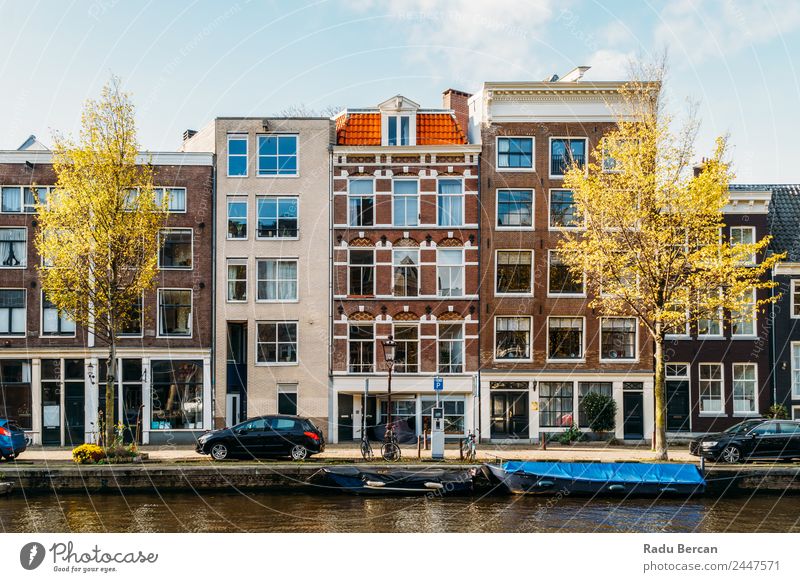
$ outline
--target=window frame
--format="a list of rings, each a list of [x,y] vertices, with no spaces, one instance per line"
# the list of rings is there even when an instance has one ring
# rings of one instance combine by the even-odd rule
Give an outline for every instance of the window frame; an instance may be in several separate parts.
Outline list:
[[[436,321],[436,373],[439,375],[456,375],[465,373],[466,363],[466,356],[465,351],[466,341],[465,334],[466,336],[465,322],[461,320]],[[442,369],[440,342],[445,341],[450,344],[460,343],[461,349],[461,356],[460,371],[443,372]],[[444,326],[459,326],[461,331],[461,338],[453,340],[450,339],[442,340],[441,335],[441,328]],[[455,365],[450,363],[446,365],[451,368]],[[450,353],[452,354],[452,347]]]
[[[465,253],[463,248],[455,248],[445,247],[445,248],[436,248],[436,293],[437,297],[445,297],[462,298],[467,296],[466,291],[466,268]],[[451,270],[458,267],[461,271],[461,295],[443,295],[440,283],[439,268],[446,268]],[[459,252],[461,257],[459,265],[449,265],[451,264],[440,265],[439,260],[439,252]]]
[[[731,396],[731,400],[733,408],[733,417],[755,417],[759,416],[758,410],[759,402],[759,387],[758,364],[750,362],[733,362],[731,365],[732,372],[731,381],[732,379]],[[737,411],[735,406],[736,398],[736,370],[737,366],[744,367],[750,367],[754,370],[753,389],[753,398],[754,410],[750,411]]]
[[[637,316],[601,316],[599,322],[600,340],[599,361],[605,363],[628,362],[639,362],[639,321]],[[624,320],[633,320],[633,357],[608,358],[604,356],[603,339],[604,332],[603,325],[606,320],[613,320],[611,319]]]
[[[465,198],[465,181],[463,177],[457,176],[439,176],[436,180],[436,226],[443,228],[462,228],[467,224],[465,214],[466,209]],[[446,198],[450,200],[454,199],[458,199],[460,206],[461,222],[458,224],[443,224],[440,220],[441,201]],[[445,181],[458,182],[460,185],[460,193],[454,194],[444,193],[440,192],[440,184]]]
[[[226,258],[226,303],[247,303],[248,299],[249,283],[249,267],[247,258]],[[244,266],[245,270],[244,285],[244,299],[231,299],[230,286],[232,282],[238,282],[242,279],[237,279],[231,280],[229,268],[232,266]]]
[[[795,293],[800,294],[800,279],[794,278],[790,280],[790,319],[800,319],[800,311],[797,309],[800,308],[800,301],[796,301]],[[800,297],[796,298],[800,300]]]
[[[24,234],[22,241],[12,241],[16,243],[21,242],[24,248],[24,253],[21,261],[18,257],[19,265],[11,266],[7,266],[0,263],[0,270],[23,270],[28,268],[28,254],[29,250],[28,243],[28,232],[27,225],[20,226],[4,226],[0,227],[0,230],[13,230],[22,231]]]
[[[584,162],[583,162],[585,174],[588,176],[588,170],[590,150],[589,149],[588,136],[579,137],[559,136],[550,136],[548,144],[548,154],[547,158],[548,168],[547,174],[550,179],[562,179],[567,174],[554,174],[552,171],[553,167],[552,165],[553,151],[552,149],[554,140],[567,141],[567,142],[578,141],[584,141]],[[569,147],[571,152],[571,144],[570,142]]]
[[[192,288],[168,287],[161,287],[157,289],[157,338],[182,339],[192,339],[194,330],[193,320],[194,312],[194,294]],[[188,334],[169,334],[165,333],[162,327],[163,322],[162,317],[162,295],[164,291],[184,291],[189,293],[190,300],[189,305]]]
[[[349,297],[375,297],[377,281],[376,278],[377,271],[376,258],[376,248],[369,248],[355,247],[347,249],[347,291],[346,295]],[[363,281],[363,272],[366,267],[372,268],[371,287],[371,293],[367,294],[356,294],[352,293],[351,282],[351,272],[354,268],[359,269],[361,274],[360,281]],[[352,263],[350,255],[354,252],[367,252],[371,253],[372,260],[371,264],[367,264],[361,265]],[[363,287],[361,290],[364,291]]]
[[[560,253],[559,249],[548,249],[547,254],[547,297],[551,298],[583,298],[587,297],[587,276],[585,271],[583,272],[582,283],[582,292],[578,293],[564,293],[551,290],[551,283],[550,279],[551,271],[551,258],[553,253]]]
[[[44,290],[41,290],[40,295],[40,332],[39,337],[42,338],[52,337],[73,338],[77,337],[77,323],[73,321],[73,331],[70,333],[61,332],[62,322],[65,316],[55,307],[52,308],[57,310],[58,331],[54,332],[45,331],[44,326],[45,317],[44,319],[46,295]],[[67,316],[66,320],[70,320]]]
[[[420,325],[418,322],[406,321],[393,321],[392,326],[392,334],[399,347],[400,343],[416,345],[416,361],[413,365],[414,371],[400,371],[396,362],[393,369],[393,374],[405,375],[420,374],[421,356],[421,350]],[[404,338],[398,338],[397,331],[398,327],[414,328],[416,331],[416,339],[411,340]],[[402,366],[409,367],[407,362]],[[395,351],[397,354],[397,347]]]
[[[122,332],[117,335],[120,339],[143,338],[144,336],[144,328],[145,298],[145,294],[143,291],[140,297],[140,306],[139,333]]]
[[[733,314],[731,314],[730,323],[730,335],[732,340],[750,340],[758,338],[758,312],[756,307],[757,299],[757,293],[755,288],[751,288],[751,292],[753,303],[752,316],[750,320],[752,324],[753,329],[752,333],[745,334],[741,333],[734,333],[734,326],[735,324]]]
[[[295,303],[299,303],[299,276],[300,272],[299,265],[299,257],[257,257],[255,265],[255,285],[256,289],[255,296],[255,303],[272,304]],[[275,273],[277,274],[281,263],[295,263],[295,273],[294,284],[295,296],[291,299],[262,299],[259,294],[260,284],[263,281],[268,284],[272,280],[275,284],[275,289],[277,294],[280,283],[286,281],[291,282],[291,280],[278,278],[272,279],[266,278],[262,280],[259,274],[261,263],[268,263],[273,262],[277,263]]]
[[[752,235],[752,243],[742,243],[745,244],[754,244],[757,240],[756,226],[737,225],[735,226],[730,226],[728,234],[729,242],[732,247],[736,246],[733,241],[733,234],[734,230],[739,231],[749,231]],[[746,266],[755,266],[757,263],[757,258],[756,253],[752,253],[747,261],[741,263]]]
[[[546,329],[546,361],[549,363],[566,363],[585,362],[586,358],[586,320],[585,316],[547,316]],[[551,335],[550,337],[551,321],[554,319],[567,319],[580,320],[582,325],[580,329],[581,339],[580,345],[581,351],[580,356],[576,358],[559,358],[551,357]]]
[[[298,366],[301,360],[299,347],[300,341],[300,330],[299,321],[295,319],[256,319],[255,340],[255,344],[254,365],[258,367],[273,367],[278,366],[282,367],[291,366]],[[294,347],[295,361],[278,361],[278,356],[281,343],[278,338],[278,326],[287,324],[294,325],[295,336]],[[275,325],[276,362],[264,361],[259,360],[260,345],[263,343],[272,343],[270,342],[260,342],[260,325]]]
[[[421,271],[420,260],[420,249],[417,247],[393,247],[391,251],[392,253],[392,294],[393,297],[419,297],[421,289],[420,278]],[[396,269],[408,269],[413,267],[398,264],[395,258],[395,253],[406,253],[411,252],[416,254],[416,259],[413,268],[416,268],[417,273],[416,278],[416,292],[413,294],[407,294],[399,295],[395,292],[396,288]],[[405,277],[406,285],[408,289],[407,281],[407,277]]]
[[[800,400],[800,341],[792,341],[790,344],[790,393],[793,400]],[[795,350],[799,351],[798,352],[796,361],[795,357]]]
[[[500,231],[535,231],[535,188],[515,188],[505,187],[503,188],[495,188],[495,210],[494,229]],[[527,226],[501,226],[499,223],[500,214],[499,210],[500,204],[499,198],[500,192],[530,192],[531,196],[531,200],[530,205],[531,209],[530,216],[531,224]]]
[[[239,241],[244,240],[248,240],[249,236],[249,200],[247,195],[239,194],[229,194],[226,198],[226,240]],[[230,224],[231,218],[230,210],[231,208],[231,204],[244,204],[245,213],[244,220],[244,230],[245,232],[243,237],[235,237],[231,236]]]
[[[299,240],[300,236],[300,201],[299,196],[288,194],[256,194],[256,209],[255,240],[259,241],[294,240]],[[259,206],[261,201],[274,200],[276,204],[276,236],[271,237],[267,236],[261,236],[260,222],[261,218]],[[294,236],[280,236],[280,222],[281,218],[279,209],[281,202],[286,200],[294,202],[295,214],[294,219],[296,223]]]
[[[493,354],[492,359],[496,362],[533,362],[533,348],[532,344],[533,336],[533,317],[529,315],[495,315],[493,318]],[[526,347],[527,347],[527,357],[521,358],[497,358],[498,338],[498,321],[501,319],[523,319],[528,320],[528,328],[527,332],[528,336]]]
[[[576,394],[576,386],[574,381],[570,380],[546,380],[538,382],[538,418],[540,427],[559,429],[565,429],[570,428],[563,421],[565,416],[569,415],[571,420],[570,424],[575,425],[578,420],[575,416]],[[543,398],[550,402],[557,400],[560,404],[557,410],[543,406]],[[545,423],[543,419],[543,412],[554,418],[558,418],[560,422],[555,424]],[[570,387],[570,392],[569,396],[564,396],[561,391],[568,386]],[[558,385],[556,390],[557,395],[550,394],[554,385]],[[569,408],[564,408],[563,403],[568,400],[569,402]],[[545,385],[547,388],[548,396],[543,395]],[[552,414],[560,413],[559,417]]]
[[[0,310],[8,310],[9,331],[1,330],[0,328],[0,337],[17,338],[27,336],[27,310],[28,306],[27,289],[23,287],[0,287],[0,292],[7,291],[22,291],[23,301],[23,307],[0,307]],[[23,319],[22,326],[23,328],[21,332],[12,332],[13,315],[12,310],[16,309],[22,309]]]
[[[349,321],[347,331],[347,372],[354,374],[368,374],[375,373],[376,369],[376,359],[377,355],[376,351],[376,326],[374,321],[362,322],[355,322]],[[358,364],[359,369],[351,369],[356,364],[352,364],[350,359],[351,353],[351,342],[356,342],[360,345],[371,345],[371,362]],[[371,331],[372,335],[371,339],[355,339],[351,338],[350,334],[352,327],[369,327]],[[359,353],[363,355],[363,348],[359,348]]]
[[[158,234],[159,240],[158,269],[162,271],[171,271],[175,270],[182,271],[193,271],[195,263],[194,258],[194,229],[190,227],[169,227],[165,228],[161,228]],[[161,238],[162,236],[180,232],[190,232],[190,266],[163,266],[161,262],[162,260],[162,253],[165,248],[165,244],[162,244]]]
[[[725,409],[725,367],[723,363],[719,362],[698,362],[698,415],[705,417],[714,417],[727,416]],[[719,384],[719,403],[720,409],[717,411],[703,411],[702,407],[703,397],[702,382],[714,382]],[[703,372],[704,367],[712,367],[716,367],[720,374],[719,379],[704,379]]]
[[[503,248],[501,249],[495,249],[494,264],[494,292],[495,296],[508,297],[534,297],[534,255],[535,251],[532,249],[509,249]],[[526,292],[505,292],[500,290],[499,281],[499,259],[500,253],[530,253],[530,275],[528,283],[529,290]]]
[[[393,177],[391,181],[392,186],[391,195],[391,223],[393,227],[404,228],[414,228],[419,226],[420,220],[420,179],[411,177]],[[399,224],[396,219],[395,206],[395,202],[402,199],[404,203],[404,207],[407,213],[407,208],[408,200],[413,198],[416,203],[415,224]],[[414,182],[416,185],[416,194],[411,194],[401,193],[399,194],[395,192],[395,183],[400,181],[407,182]],[[373,224],[375,221],[375,205],[373,199]],[[373,182],[373,198],[375,197],[374,188],[374,179]],[[349,193],[348,195],[348,212],[349,210]],[[349,179],[348,181],[348,192],[349,190]]]
[[[504,135],[495,137],[495,172],[521,172],[536,173],[536,137],[531,135]],[[499,160],[500,155],[499,146],[500,139],[521,139],[530,140],[531,144],[531,166],[501,166]]]
[[[226,177],[235,178],[246,178],[249,174],[249,133],[227,133],[226,142]],[[230,174],[230,160],[231,156],[238,157],[244,157],[245,161],[245,167],[244,174]],[[230,154],[230,143],[232,139],[235,140],[243,140],[245,144],[245,154]]]
[[[585,230],[585,220],[581,221],[579,225],[575,226],[562,226],[554,225],[552,221],[552,208],[553,204],[552,197],[555,192],[564,192],[562,191],[572,192],[574,198],[574,191],[568,188],[560,187],[562,188],[549,188],[548,191],[547,201],[548,209],[548,231],[558,232],[561,231],[576,231]]]
[[[276,408],[278,414],[288,414],[294,416],[296,416],[299,410],[299,384],[296,382],[276,382]],[[290,413],[284,413],[280,411],[281,397],[282,393],[284,395],[294,395],[294,412]]]
[[[348,177],[347,182],[347,189],[346,194],[347,202],[346,211],[347,215],[346,222],[347,227],[352,228],[371,228],[376,226],[376,202],[375,183],[376,181],[374,177]],[[351,224],[351,199],[355,198],[363,199],[368,198],[372,199],[371,215],[371,224]],[[351,193],[351,182],[358,181],[371,182],[371,194]],[[363,209],[357,216],[363,217]]]
[[[296,178],[300,176],[300,144],[299,133],[295,132],[288,132],[284,133],[278,132],[256,133],[256,165],[255,176],[258,178]],[[280,149],[280,143],[282,139],[292,138],[295,143],[295,151],[293,155],[295,159],[295,172],[291,174],[280,172],[280,164],[276,165],[276,173],[263,173],[261,167],[261,158],[274,157],[278,163],[281,157],[290,157],[286,155],[278,153]],[[276,154],[261,154],[261,141],[271,137],[277,138]]]
[[[188,188],[181,186],[156,186],[154,190],[156,198],[156,205],[163,203],[163,196],[168,192],[179,190],[182,190],[184,194],[183,200],[184,204],[182,210],[171,210],[168,202],[167,209],[167,214],[187,214],[188,198]],[[159,197],[162,197],[161,202],[159,201]]]

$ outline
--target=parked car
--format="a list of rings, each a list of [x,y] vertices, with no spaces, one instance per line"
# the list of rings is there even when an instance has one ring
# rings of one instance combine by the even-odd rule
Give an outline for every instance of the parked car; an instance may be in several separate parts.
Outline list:
[[[720,433],[709,434],[692,441],[690,445],[691,454],[717,461],[736,463],[756,459],[785,459],[800,458],[800,422],[787,420],[772,420],[761,418],[744,420]]]
[[[9,419],[0,418],[0,458],[4,458],[9,459],[18,457],[27,447],[27,443],[24,431],[15,424]]]
[[[322,432],[309,420],[300,416],[278,415],[270,415],[251,418],[235,426],[207,432],[198,437],[196,451],[201,454],[209,454],[215,460],[242,457],[276,457],[287,456],[298,461],[306,459],[310,456],[324,451],[325,443]]]

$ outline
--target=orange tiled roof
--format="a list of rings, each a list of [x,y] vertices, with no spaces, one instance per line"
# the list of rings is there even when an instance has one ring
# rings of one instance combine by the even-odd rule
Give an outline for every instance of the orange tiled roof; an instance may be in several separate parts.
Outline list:
[[[416,121],[417,137],[417,145],[466,144],[467,140],[455,117],[448,112],[446,113],[418,113]]]
[[[381,146],[381,120],[380,113],[344,113],[336,119],[337,145]],[[418,113],[416,121],[417,129],[416,145],[430,145],[463,144],[467,143],[467,139],[454,116],[448,112],[440,113]]]

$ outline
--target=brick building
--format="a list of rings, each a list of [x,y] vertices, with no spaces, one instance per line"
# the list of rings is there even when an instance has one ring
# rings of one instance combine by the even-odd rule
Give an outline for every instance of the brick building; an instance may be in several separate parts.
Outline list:
[[[159,260],[160,270],[155,288],[143,297],[141,323],[119,338],[119,375],[117,393],[117,414],[131,429],[125,438],[135,438],[137,431],[143,443],[192,442],[196,434],[212,426],[211,343],[213,229],[212,224],[213,168],[211,154],[144,152],[141,160],[153,163],[157,196],[168,196],[170,213]],[[90,334],[48,303],[42,291],[36,268],[40,261],[33,244],[37,221],[32,186],[44,198],[56,181],[49,151],[31,136],[19,150],[0,152],[0,304],[0,342],[0,415],[16,419],[36,444],[71,445],[90,441],[98,426],[98,409],[104,408],[107,349]]]
[[[443,397],[448,436],[456,438],[475,426],[479,320],[479,228],[478,169],[480,146],[468,144],[465,126],[468,94],[448,89],[442,109],[427,109],[399,94],[372,108],[346,109],[335,117],[336,141],[332,154],[333,288],[332,345],[332,415],[337,427],[331,427],[330,436],[335,443],[360,438],[364,413],[370,437],[381,438],[387,415],[388,377],[382,344],[391,334],[398,345],[392,381],[392,414],[402,438],[409,439],[425,431],[435,397],[432,384],[438,375],[444,379]],[[365,383],[369,381],[369,396],[364,400]]]

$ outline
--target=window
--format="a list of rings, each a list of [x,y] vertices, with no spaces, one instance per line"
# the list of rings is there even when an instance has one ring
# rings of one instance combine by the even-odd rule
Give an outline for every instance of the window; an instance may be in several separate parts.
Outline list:
[[[143,328],[143,297],[141,294],[135,302],[131,310],[130,317],[122,326],[119,335],[123,337],[129,336],[134,337],[141,337]]]
[[[583,318],[557,317],[550,317],[548,320],[548,358],[556,360],[577,360],[583,358]]]
[[[589,427],[593,419],[589,418],[586,412],[584,404],[584,398],[590,393],[595,393],[612,398],[613,396],[613,382],[578,382],[578,423],[580,427]]]
[[[297,384],[277,384],[277,396],[278,414],[294,415],[298,415],[298,403]]]
[[[757,390],[757,383],[756,364],[748,364],[733,364],[733,409],[734,413],[757,413],[757,408],[756,398]]]
[[[531,338],[530,333],[531,321],[530,317],[495,317],[495,360],[529,360],[531,356]]]
[[[438,346],[439,356],[438,369],[439,373],[459,373],[463,372],[463,349],[464,345],[463,330],[463,324],[440,324],[439,329]]]
[[[73,320],[69,318],[66,312],[59,309],[42,293],[42,335],[59,335],[74,336],[76,327]]]
[[[791,305],[791,318],[800,318],[800,279],[791,279],[791,293],[790,297]]]
[[[370,179],[353,179],[348,181],[348,226],[374,226],[374,182]]]
[[[350,372],[363,373],[373,372],[374,354],[375,347],[374,336],[374,326],[371,324],[355,324],[349,326],[348,335],[348,369]]]
[[[193,253],[192,244],[193,233],[191,229],[172,229],[160,231],[161,245],[159,251],[159,268],[164,269],[192,269],[192,257]]]
[[[192,333],[191,325],[192,313],[192,291],[184,289],[158,289],[159,322],[159,336],[191,337]]]
[[[397,249],[393,251],[393,294],[396,296],[417,296],[419,292],[418,272],[419,264],[419,251],[415,249]]]
[[[418,206],[418,180],[393,180],[393,226],[417,226],[419,213]]]
[[[152,409],[151,430],[200,429],[204,428],[203,420],[204,408],[204,381],[202,360],[153,360],[152,365]]]
[[[735,226],[730,228],[730,242],[731,246],[741,245],[739,244],[751,245],[755,243],[756,228],[754,227]],[[756,257],[755,253],[750,253],[742,263],[752,265],[756,263]]]
[[[601,358],[614,360],[627,359],[633,359],[637,358],[636,347],[637,323],[637,318],[612,317],[608,317],[601,320]]]
[[[800,399],[800,343],[793,343],[791,345],[792,361],[791,359],[792,382],[792,397],[795,399]]]
[[[22,192],[21,187],[17,186],[12,187],[2,187],[1,193],[2,197],[0,204],[0,211],[4,213],[20,213],[22,210]]]
[[[19,427],[25,430],[33,429],[32,415],[31,365],[30,360],[4,359],[0,361],[0,412],[0,418],[14,419]]]
[[[532,283],[531,279],[532,271],[532,251],[497,251],[496,280],[496,290],[497,294],[530,294],[532,290]]]
[[[531,227],[533,219],[533,190],[497,190],[497,228],[510,228]]]
[[[257,175],[262,176],[298,176],[297,135],[259,135],[258,140],[258,158]]]
[[[257,237],[262,239],[281,238],[298,238],[298,199],[294,197],[259,197],[257,201],[258,227]]]
[[[438,184],[437,211],[438,226],[459,226],[463,225],[463,185],[461,180],[453,179],[439,179]]]
[[[394,340],[397,344],[395,354],[394,373],[417,373],[419,366],[419,327],[415,324],[394,324]]]
[[[410,116],[389,116],[387,120],[388,122],[388,146],[405,146],[410,145]]]
[[[723,373],[721,364],[699,364],[699,399],[700,413],[719,413],[723,412]]]
[[[720,310],[718,318],[704,318],[698,319],[697,326],[698,332],[698,336],[707,337],[722,337],[722,315]]]
[[[349,250],[349,295],[360,296],[370,296],[374,295],[374,254],[373,250]]]
[[[437,274],[438,294],[441,296],[464,296],[464,290],[463,281],[464,275],[463,250],[437,250]]]
[[[297,363],[297,322],[278,321],[280,322],[257,322],[257,363],[266,364],[292,364]]]
[[[690,329],[689,312],[684,303],[680,302],[673,302],[665,304],[665,311],[669,312],[669,320],[664,325],[665,337],[688,337],[690,334]]]
[[[548,250],[549,265],[548,270],[548,293],[552,294],[571,295],[582,295],[584,292],[584,284],[583,277],[575,277],[573,273],[566,263],[562,259],[559,251]]]
[[[0,268],[23,268],[27,266],[27,249],[26,240],[27,230],[24,228],[0,228]]]
[[[0,335],[25,335],[26,329],[26,289],[0,289]],[[0,383],[4,380],[0,376]]]
[[[247,300],[247,263],[246,259],[229,259],[227,262],[227,302],[242,302]]]
[[[587,142],[585,138],[572,139],[562,138],[551,138],[550,174],[553,176],[563,176],[573,164],[581,168],[585,167]]]
[[[578,210],[574,200],[574,194],[572,190],[556,189],[558,190],[550,190],[549,221],[549,227],[554,229],[573,228],[578,228],[581,226],[578,214]]]
[[[743,309],[739,311],[732,311],[731,318],[732,336],[754,336],[756,333],[756,317],[757,313],[755,308],[756,302],[755,290],[753,289],[750,293],[745,295],[744,300]]]
[[[297,259],[263,259],[257,261],[257,301],[296,301],[298,297],[297,281],[298,263]]]
[[[235,135],[228,135],[228,176],[232,177],[243,176],[247,176],[248,136],[243,134]]]
[[[227,238],[231,240],[243,240],[248,238],[247,225],[248,203],[246,198],[238,198],[228,197],[227,204],[227,220],[228,224],[227,233]]]
[[[574,424],[573,415],[573,382],[539,382],[539,392],[540,426],[547,427],[569,427]]]
[[[0,191],[0,212],[5,213],[22,213],[31,214],[36,212],[37,203],[46,204],[50,188],[45,186],[26,187],[24,186],[4,186]]]
[[[533,169],[533,144],[534,138],[530,137],[519,137],[515,138],[507,137],[499,137],[497,140],[497,165],[498,169],[521,169],[528,170]]]
[[[167,197],[166,205],[168,212],[186,212],[186,188],[155,188],[156,204],[160,207],[164,202],[164,198]]]

